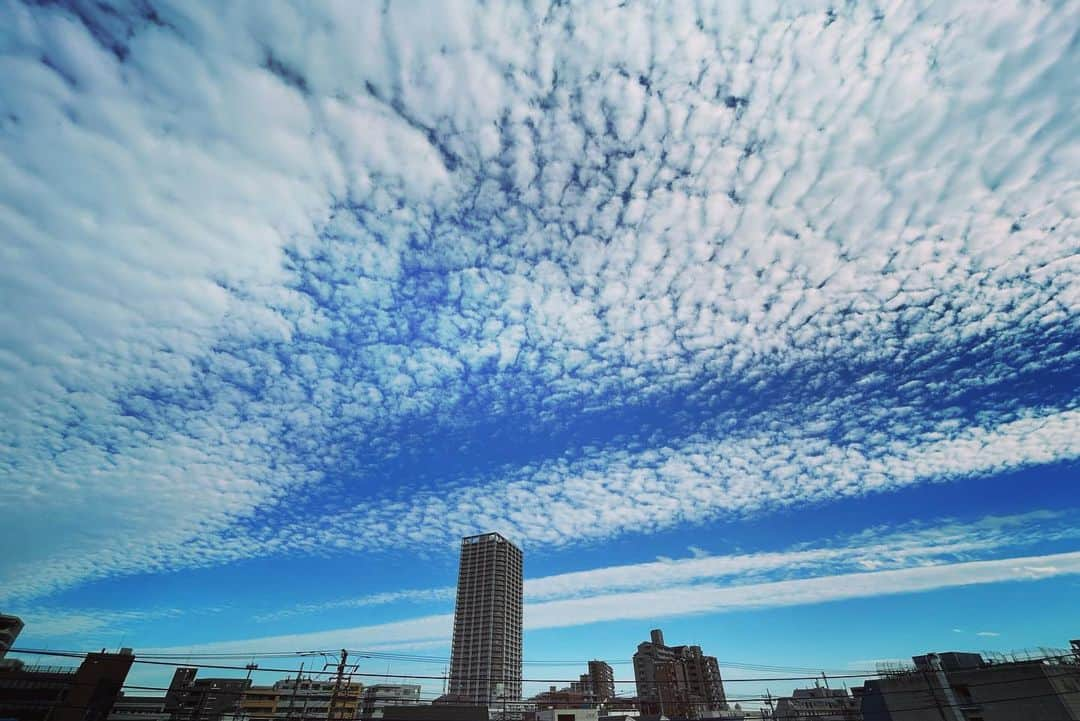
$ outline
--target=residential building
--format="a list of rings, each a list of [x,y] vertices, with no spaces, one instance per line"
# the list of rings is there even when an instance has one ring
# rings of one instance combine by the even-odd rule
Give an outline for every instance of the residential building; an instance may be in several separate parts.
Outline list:
[[[240,715],[243,721],[275,721],[278,717],[277,713],[279,700],[281,696],[280,691],[272,686],[253,686],[247,689],[240,701]]]
[[[106,721],[134,659],[130,649],[124,648],[118,653],[89,653],[78,667],[30,666],[17,662],[0,666],[0,718],[21,721]]]
[[[335,694],[335,682],[331,680],[318,680],[300,677],[281,680],[273,684],[272,689],[276,694],[276,703],[274,717],[275,721],[350,721],[359,717],[361,706],[362,685],[354,682],[345,683]]]
[[[614,673],[612,667],[604,661],[593,660],[588,662],[588,673],[580,676],[579,681],[571,684],[570,689],[581,692],[589,705],[606,703],[615,697]]]
[[[854,697],[845,689],[832,689],[821,687],[793,690],[792,696],[778,699],[771,718],[775,721],[799,721],[804,719],[816,721],[862,721],[859,698]]]
[[[559,689],[555,686],[550,686],[548,690],[537,694],[529,699],[529,703],[535,706],[538,710],[554,708],[571,708],[584,707],[587,701],[585,692],[581,688],[581,683],[575,682],[569,687]]]
[[[242,699],[252,684],[249,678],[208,678],[196,679],[197,668],[179,667],[175,671],[165,696],[164,710],[169,716],[170,721],[221,721],[239,716]]]
[[[448,700],[466,704],[485,705],[493,708],[516,702],[521,699],[523,579],[523,557],[520,549],[497,532],[462,538],[454,622]]]
[[[1011,661],[988,661],[978,654],[942,653],[914,657],[915,667],[906,669],[895,669],[880,678],[865,682],[860,692],[863,718],[868,721],[1080,721],[1080,659],[1067,654],[1055,658]]]
[[[384,709],[389,706],[411,706],[420,704],[421,686],[414,684],[375,684],[364,688],[362,695],[362,707],[360,717],[364,719],[379,719],[383,718]]]
[[[652,629],[649,641],[640,644],[633,658],[637,690],[642,714],[694,719],[715,717],[727,709],[727,705],[717,658],[703,654],[700,646],[666,646],[661,629]]]

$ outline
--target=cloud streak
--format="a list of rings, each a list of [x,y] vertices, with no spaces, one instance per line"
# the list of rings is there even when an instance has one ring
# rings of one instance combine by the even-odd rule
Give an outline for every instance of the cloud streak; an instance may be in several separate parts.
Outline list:
[[[813,604],[994,583],[1033,581],[1080,573],[1080,552],[922,566],[874,572],[844,574],[751,584],[726,586],[709,583],[673,586],[658,590],[600,594],[526,604],[524,618],[526,630],[573,627],[592,623],[661,618]],[[393,648],[404,648],[409,643],[428,644],[435,641],[449,641],[453,614],[441,614],[375,625],[299,634],[276,635],[242,641],[227,641],[154,651],[239,652],[332,648],[342,646],[359,649],[379,650],[385,644],[394,644]]]

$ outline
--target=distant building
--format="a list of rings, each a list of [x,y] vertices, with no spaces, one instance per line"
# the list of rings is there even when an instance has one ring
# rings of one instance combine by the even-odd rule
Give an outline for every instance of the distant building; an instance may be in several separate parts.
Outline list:
[[[15,641],[24,627],[22,620],[17,616],[4,614],[0,614],[0,659],[4,659],[7,652],[10,648],[14,646]]]
[[[636,685],[642,714],[692,719],[719,717],[727,708],[726,700],[717,658],[703,654],[700,646],[666,646],[661,629],[653,629],[649,641],[640,644],[633,658]]]
[[[495,707],[516,702],[521,699],[523,577],[523,557],[520,549],[497,532],[462,538],[455,611],[448,699],[462,703]]]
[[[795,689],[791,697],[777,699],[774,713],[771,718],[777,721],[799,721],[803,720],[826,721],[862,721],[859,699],[849,694],[846,689],[833,689],[816,687],[807,689]]]
[[[583,707],[586,703],[586,694],[581,688],[581,683],[576,683],[567,688],[558,689],[553,685],[546,691],[537,694],[530,698],[529,702],[535,706],[537,710],[557,708],[572,708]]]
[[[360,717],[364,719],[379,719],[383,718],[384,709],[389,706],[411,706],[420,704],[421,686],[413,684],[375,684],[364,688],[362,695],[362,707]]]
[[[588,661],[588,673],[580,677],[580,681],[587,700],[591,703],[602,704],[607,703],[615,697],[614,673],[612,667],[606,662],[599,660]]]
[[[1080,659],[1068,655],[1054,659],[990,662],[975,654],[942,653],[914,657],[915,667],[907,670],[895,670],[881,678],[865,682],[860,692],[864,721],[1035,721],[1080,721]]]
[[[327,680],[316,680],[308,678],[290,678],[273,683],[272,689],[277,695],[276,708],[274,717],[276,721],[299,721],[312,720],[349,721],[359,717],[362,701],[363,686],[358,683],[348,683],[335,694],[335,682]]]
[[[6,664],[0,668],[0,718],[21,721],[106,721],[120,692],[134,659],[130,649],[123,649],[118,653],[89,653],[79,667],[30,666],[20,663]]]

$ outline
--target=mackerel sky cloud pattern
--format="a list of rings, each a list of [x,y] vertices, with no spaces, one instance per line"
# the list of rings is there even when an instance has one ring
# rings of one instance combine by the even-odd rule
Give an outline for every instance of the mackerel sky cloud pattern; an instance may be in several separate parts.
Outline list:
[[[29,6],[5,1],[0,26],[0,293],[0,469],[1,545],[27,549],[0,561],[0,600],[40,598],[94,579],[283,555],[452,547],[460,534],[500,529],[530,548],[553,548],[847,498],[1076,459],[1080,452],[1080,207],[1076,3],[794,3],[694,4],[464,5],[118,3]]]

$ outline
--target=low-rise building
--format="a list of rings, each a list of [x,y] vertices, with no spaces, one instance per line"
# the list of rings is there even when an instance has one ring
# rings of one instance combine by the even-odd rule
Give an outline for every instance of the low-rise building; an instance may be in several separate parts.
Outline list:
[[[1080,659],[1070,655],[1032,660],[990,662],[975,654],[946,653],[914,657],[915,668],[894,670],[881,678],[865,682],[860,694],[864,721],[1058,721],[1080,721]]]
[[[115,701],[107,721],[168,721],[169,713],[165,711],[165,700],[163,696],[145,696],[121,694]]]
[[[535,695],[527,700],[538,710],[557,708],[572,708],[583,707],[586,702],[586,693],[579,688],[567,687],[560,689],[552,685],[548,690]]]
[[[794,690],[791,697],[777,699],[775,709],[772,715],[773,721],[800,721],[806,719],[817,721],[861,721],[862,717],[859,699],[848,693],[846,689],[832,689],[820,687]]]
[[[231,719],[240,715],[240,705],[245,693],[251,685],[250,678],[196,678],[199,669],[188,667],[180,667],[175,670],[164,700],[164,709],[171,721],[222,721],[227,717]]]
[[[21,721],[106,721],[134,660],[131,650],[126,648],[117,653],[89,653],[78,667],[31,666],[18,662],[0,666],[0,718]]]
[[[287,679],[276,682],[272,687],[277,696],[274,718],[278,721],[351,721],[359,717],[361,707],[362,683],[347,683],[335,692],[335,682],[303,678],[298,679]]]
[[[412,706],[420,704],[421,686],[417,684],[375,684],[364,688],[362,694],[362,704],[360,716],[363,719],[380,719],[384,717],[384,711],[386,707],[395,706]]]

